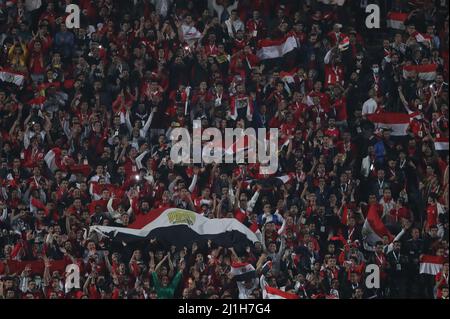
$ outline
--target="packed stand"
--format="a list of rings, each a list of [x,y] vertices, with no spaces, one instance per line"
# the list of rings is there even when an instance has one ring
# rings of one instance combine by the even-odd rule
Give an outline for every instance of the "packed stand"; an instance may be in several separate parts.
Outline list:
[[[0,0],[0,190],[0,298],[87,298],[91,299],[230,298],[250,299],[267,297],[266,285],[303,298],[448,298],[448,41],[449,24],[447,1],[390,1],[381,7],[381,30],[366,29],[363,1],[322,1],[152,0],[47,1]],[[190,244],[185,247],[163,247],[156,237],[137,247],[114,246],[110,241],[94,241],[89,238],[89,225],[127,226],[141,214],[151,214],[154,208],[184,208],[210,218],[235,218],[260,235],[263,240],[240,251],[211,242]],[[260,175],[257,164],[179,165],[170,160],[170,130],[179,126],[191,129],[193,119],[201,119],[203,128],[251,127],[280,128],[279,169],[273,176]],[[275,60],[260,58],[261,40],[278,40],[295,37],[294,49]],[[371,205],[376,205],[379,217],[390,233],[370,245],[363,227]],[[392,130],[380,128],[375,119],[393,113],[411,116],[404,135],[393,133],[402,123],[392,123]],[[81,28],[67,29],[65,6],[71,2],[81,6]],[[73,263],[80,267],[81,288],[65,290],[66,266]],[[236,281],[231,265],[251,263],[256,273],[252,280]],[[366,264],[380,266],[380,288],[366,285]],[[400,30],[386,24],[386,16],[395,11],[402,19]],[[438,271],[422,271],[426,255]],[[286,183],[269,183],[274,176],[291,176]],[[422,66],[434,65],[431,71]]]

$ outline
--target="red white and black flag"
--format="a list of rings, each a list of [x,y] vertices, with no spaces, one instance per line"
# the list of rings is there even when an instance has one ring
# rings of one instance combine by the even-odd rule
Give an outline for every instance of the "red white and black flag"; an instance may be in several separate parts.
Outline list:
[[[408,13],[396,12],[388,12],[387,17],[386,23],[388,28],[400,30],[404,30],[405,28],[405,22],[407,19],[409,14]]]
[[[206,242],[210,240],[223,247],[239,247],[244,248],[258,241],[258,239],[254,232],[234,218],[210,219],[203,216],[195,212],[176,208],[163,208],[150,211],[148,214],[137,216],[136,221],[130,224],[128,228],[122,227],[96,226],[90,226],[89,234],[94,239],[108,238],[114,242],[123,243],[138,243],[155,237],[159,243],[169,246],[174,245],[178,247],[184,247],[196,242]]]
[[[407,114],[403,113],[383,112],[385,113],[379,113],[369,114],[366,118],[374,124],[376,128],[388,129],[391,130],[391,134],[394,136],[403,136],[407,135],[408,128],[411,120],[411,116]]]
[[[445,258],[441,256],[427,255],[422,255],[420,258],[420,274],[424,274],[435,275],[441,271],[445,260]]]
[[[256,277],[256,271],[252,264],[244,262],[233,262],[231,265],[231,269],[230,271],[236,281],[247,281],[252,279]]]
[[[257,55],[261,60],[278,58],[282,57],[293,50],[299,46],[296,39],[294,35],[286,35],[285,37],[277,39],[266,39],[260,40],[258,44],[260,49],[257,51]]]
[[[283,290],[268,286],[265,286],[266,292],[266,299],[299,299],[299,296],[296,294],[284,291]]]
[[[370,246],[374,246],[378,241],[382,241],[384,236],[387,236],[391,242],[394,238],[393,236],[384,224],[382,220],[379,212],[376,205],[370,205],[368,213],[366,219],[364,223],[362,231],[364,239],[364,244],[368,244]]]
[[[12,71],[5,69],[0,69],[0,81],[1,81],[17,85],[17,86],[21,86],[23,85],[25,81],[25,77],[23,74]]]

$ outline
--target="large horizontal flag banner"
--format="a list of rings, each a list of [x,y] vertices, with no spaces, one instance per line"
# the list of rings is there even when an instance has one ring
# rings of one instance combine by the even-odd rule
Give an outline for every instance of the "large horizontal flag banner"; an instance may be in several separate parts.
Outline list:
[[[378,241],[382,241],[383,237],[387,236],[391,242],[394,238],[392,235],[384,224],[377,209],[377,205],[370,205],[368,213],[366,219],[363,226],[362,233],[364,237],[364,241],[371,246],[374,246]]]
[[[409,13],[393,12],[389,12],[387,15],[387,19],[386,23],[388,28],[396,29],[399,30],[403,30],[405,29],[405,25],[404,23],[408,17]]]
[[[264,39],[259,41],[259,50],[257,51],[257,55],[261,60],[268,59],[280,58],[293,50],[299,46],[294,36],[290,35],[283,38],[274,40],[268,39]]]
[[[106,237],[116,242],[128,244],[129,243],[138,243],[145,240],[155,238],[163,245],[174,245],[178,247],[184,247],[196,242],[206,242],[210,240],[223,247],[244,247],[250,244],[254,244],[258,239],[254,232],[237,220],[233,218],[211,219],[205,217],[195,212],[176,208],[160,209],[153,210],[145,215],[139,215],[134,223],[130,224],[128,228],[122,227],[96,226],[91,226],[89,232],[89,236],[97,234],[99,239]]]
[[[286,292],[281,290],[267,285],[265,287],[267,295],[266,296],[267,299],[299,299],[299,297],[297,294]]]
[[[235,280],[240,282],[243,281],[247,281],[252,279],[256,277],[256,271],[254,267],[249,263],[243,263],[233,262],[231,265],[231,271],[230,269],[231,274],[233,274]]]
[[[432,81],[436,78],[437,70],[437,64],[424,64],[420,65],[407,65],[403,67],[403,76],[406,80],[411,73],[415,71],[418,75],[419,79],[427,81]]]
[[[423,255],[420,259],[420,274],[424,274],[435,275],[440,272],[443,266],[444,261],[444,257],[440,256],[427,255]]]
[[[402,136],[407,135],[407,130],[410,124],[411,116],[405,113],[393,113],[388,112],[384,113],[379,113],[369,114],[366,118],[374,124],[376,128],[389,129],[393,132],[390,133],[394,136]]]
[[[25,80],[25,76],[22,74],[3,69],[1,70],[0,71],[0,80],[6,82],[14,84],[18,86],[22,86]]]

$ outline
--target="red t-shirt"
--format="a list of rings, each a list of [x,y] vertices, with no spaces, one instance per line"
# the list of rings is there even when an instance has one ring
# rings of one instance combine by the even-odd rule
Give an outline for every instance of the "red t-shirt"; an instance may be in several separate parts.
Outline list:
[[[338,121],[342,121],[347,120],[348,117],[347,114],[346,99],[347,98],[343,97],[334,102],[333,106],[334,106],[336,113],[336,120]]]
[[[437,206],[436,204],[432,204],[427,206],[427,211],[426,209],[427,215],[427,225],[429,229],[432,225],[433,226],[437,225],[437,219],[438,215]]]
[[[336,85],[334,84],[339,83],[342,85],[344,81],[344,70],[342,66],[338,65],[339,66],[334,66],[330,64],[326,65],[325,66],[325,87],[327,87],[331,85]]]

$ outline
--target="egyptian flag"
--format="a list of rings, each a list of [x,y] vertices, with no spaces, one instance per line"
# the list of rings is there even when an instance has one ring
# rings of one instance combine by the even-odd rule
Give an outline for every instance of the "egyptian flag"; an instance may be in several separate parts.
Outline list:
[[[30,204],[30,212],[35,212],[39,209],[44,210],[46,216],[48,216],[49,212],[48,208],[47,208],[43,202],[38,199],[31,197]]]
[[[11,83],[16,85],[17,86],[21,86],[23,85],[25,80],[25,76],[22,74],[15,72],[3,69],[1,70],[0,71],[0,81]]]
[[[259,49],[257,52],[257,56],[262,60],[278,58],[282,57],[293,50],[299,46],[296,39],[294,35],[286,35],[285,37],[277,39],[263,39],[258,42]]]
[[[279,75],[281,79],[284,83],[285,88],[287,92],[291,95],[291,89],[289,86],[290,84],[293,85],[295,84],[295,77],[298,70],[299,69],[295,68],[289,71],[284,71],[280,72],[280,75]]]
[[[235,280],[240,282],[245,281],[251,280],[256,277],[256,271],[254,267],[249,263],[244,262],[240,263],[236,262],[231,263],[231,268],[230,272],[234,275]]]
[[[420,32],[416,31],[409,36],[411,36],[415,38],[418,43],[419,43],[427,41],[427,40]]]
[[[298,295],[293,293],[286,292],[281,290],[267,285],[266,287],[265,285],[266,293],[266,298],[264,299],[300,299]]]
[[[44,104],[46,100],[45,96],[39,96],[37,97],[32,99],[28,101],[28,105],[32,108],[36,108],[43,109],[44,105]]]
[[[407,135],[407,131],[410,124],[411,116],[407,114],[403,113],[395,113],[386,112],[382,113],[376,113],[367,115],[367,119],[374,124],[376,129],[380,128],[385,129],[390,129],[393,136],[403,136]]]
[[[62,157],[61,153],[61,149],[57,147],[52,149],[45,155],[44,160],[50,170],[54,173],[56,170],[69,171],[75,174],[81,174],[87,177],[91,171],[91,167],[87,164],[75,164],[74,160],[71,157],[67,156]]]
[[[338,47],[340,52],[346,51],[349,47],[350,41],[349,43],[349,38],[348,36],[344,36],[339,42],[339,43]]]
[[[89,190],[90,194],[94,196],[94,198],[99,199],[100,199],[104,190],[107,190],[110,194],[114,194],[116,199],[118,199],[124,196],[125,192],[122,188],[112,184],[100,184],[97,182],[92,181],[94,182],[90,182],[90,186]]]
[[[437,73],[437,64],[435,64],[431,63],[433,64],[428,64],[418,65],[417,68],[418,77],[422,80],[428,81],[432,81],[435,80]]]
[[[394,12],[389,12],[387,15],[387,19],[386,23],[388,28],[400,30],[405,30],[405,21],[406,21],[408,17],[408,13]]]
[[[261,271],[263,275],[267,274],[270,270],[271,272],[272,266],[273,265],[271,260],[268,261],[262,266]]]
[[[53,173],[57,170],[61,168],[61,149],[57,147],[52,149],[45,155],[44,160],[46,163],[48,167]]]
[[[406,80],[409,77],[411,73],[415,71],[417,74],[419,79],[426,81],[431,81],[435,80],[437,72],[437,64],[431,63],[432,64],[411,65],[407,65],[403,67],[403,76]]]
[[[236,120],[238,116],[238,109],[244,108],[245,106],[246,110],[246,116],[249,122],[250,121],[252,120],[253,112],[254,108],[252,100],[246,95],[240,95],[238,96],[234,96],[231,98],[230,109],[230,115],[231,119]]]
[[[443,266],[445,259],[443,256],[423,255],[420,259],[420,274],[424,274],[435,275],[440,272]]]
[[[202,35],[201,32],[194,27],[192,26],[183,25],[182,27],[183,31],[183,36],[184,40],[188,45],[189,46],[193,45],[197,40],[201,38]]]
[[[210,219],[191,211],[175,208],[162,208],[153,210],[146,214],[138,215],[133,223],[128,228],[120,227],[98,226],[91,226],[89,232],[92,239],[100,240],[104,237],[108,238],[114,242],[125,244],[134,243],[143,243],[152,238],[156,238],[160,244],[166,247],[173,245],[180,248],[190,245],[194,242],[206,244],[209,239],[218,245],[224,247],[235,247],[235,249],[244,249],[258,241],[257,236],[247,227],[234,218]]]
[[[104,190],[106,189],[106,185],[104,184],[100,184],[97,182],[93,182],[95,181],[91,182],[90,181],[89,192],[95,199],[100,199],[103,191]]]
[[[298,72],[298,68],[295,68],[289,71],[281,71],[279,75],[282,81],[286,83],[294,83],[295,81],[294,76],[295,78],[296,73]]]
[[[394,238],[392,235],[384,224],[379,213],[377,209],[377,205],[372,204],[369,208],[367,216],[363,226],[362,232],[364,239],[364,243],[370,246],[375,246],[376,242],[381,241],[384,236],[388,236],[390,243]]]
[[[435,150],[440,151],[448,151],[449,149],[449,138],[447,137],[437,137],[434,142]]]

